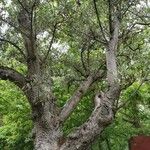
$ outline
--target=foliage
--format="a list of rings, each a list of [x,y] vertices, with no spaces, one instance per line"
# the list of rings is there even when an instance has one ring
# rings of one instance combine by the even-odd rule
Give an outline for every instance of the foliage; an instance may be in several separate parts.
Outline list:
[[[150,101],[149,84],[144,84],[139,90],[139,85],[140,84],[136,83],[130,87],[123,93],[122,98],[123,100],[127,102],[125,107],[122,107],[121,109],[116,116],[116,118],[114,122],[103,132],[102,139],[100,142],[100,146],[104,148],[105,150],[106,146],[108,150],[110,146],[112,148],[110,149],[121,150],[128,149],[128,141],[132,136],[141,135],[150,135],[150,120],[149,103]],[[136,125],[135,122],[136,124],[138,119],[139,126]],[[135,110],[135,103],[138,105]],[[133,105],[131,104],[134,104],[134,107]]]
[[[1,109],[0,115],[1,119],[0,126],[0,149],[8,150],[23,149],[32,149],[32,143],[31,134],[32,126],[30,109],[29,105],[26,100],[26,99],[18,89],[12,84],[7,81],[0,81],[0,111]]]
[[[126,106],[121,108],[119,112],[116,116],[114,123],[105,130],[102,134],[100,140],[99,138],[93,143],[91,143],[93,150],[99,150],[99,148],[106,149],[110,146],[112,149],[119,150],[124,150],[125,147],[128,147],[128,141],[130,137],[141,134],[148,135],[150,134],[150,111],[149,113],[150,95],[149,91],[150,87],[149,84],[144,84],[138,89],[140,83],[136,83],[122,93],[122,102],[127,102]],[[1,99],[0,97],[1,109],[1,122],[0,133],[1,131],[0,140],[0,149],[9,149],[11,150],[22,149],[28,150],[33,149],[32,137],[31,132],[32,128],[30,108],[27,102],[25,97],[23,97],[21,92],[11,84],[7,81],[1,81],[0,91]],[[91,97],[85,96],[82,100],[79,105],[71,116],[65,124],[64,129],[65,135],[69,133],[77,127],[81,125],[89,116],[94,106],[91,101]],[[70,96],[67,89],[63,88],[63,84],[59,84],[63,82],[63,81],[57,78],[57,82],[55,82],[54,90],[55,94],[59,96],[59,104],[61,107]],[[133,123],[127,121],[127,119],[130,119],[134,116],[132,115],[137,113],[138,110],[138,118],[137,118],[140,122],[140,127],[136,127]],[[132,103],[136,102],[138,105],[138,109],[135,110],[132,104]],[[93,97],[91,92],[91,96]]]

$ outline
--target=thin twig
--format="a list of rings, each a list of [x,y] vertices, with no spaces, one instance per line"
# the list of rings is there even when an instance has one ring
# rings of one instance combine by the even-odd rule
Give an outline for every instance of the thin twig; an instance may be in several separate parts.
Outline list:
[[[54,27],[51,40],[49,46],[48,50],[42,62],[43,64],[45,62],[51,50],[52,46],[54,40],[57,27],[57,22],[54,26]]]
[[[18,45],[15,45],[17,44],[13,42],[6,39],[4,39],[0,38],[0,41],[6,42],[10,44],[15,47],[15,48],[19,50],[20,54],[26,59],[26,56],[22,50]]]
[[[29,13],[29,12],[20,0],[18,0],[18,2],[24,10],[28,13]]]
[[[0,20],[1,20],[12,27],[17,31],[21,33],[27,37],[29,36],[18,27],[13,23],[1,17],[0,16]]]
[[[99,17],[99,14],[96,3],[96,0],[93,0],[94,6],[95,11],[97,19],[100,29],[101,33],[102,31],[102,36],[104,37],[106,44],[107,42],[107,38],[106,40],[105,34],[103,29],[102,24]]]

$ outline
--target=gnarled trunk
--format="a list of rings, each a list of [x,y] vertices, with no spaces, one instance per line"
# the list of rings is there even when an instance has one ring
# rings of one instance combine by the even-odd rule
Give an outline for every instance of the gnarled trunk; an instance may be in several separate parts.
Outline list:
[[[60,122],[56,111],[52,111],[54,108],[54,104],[52,108],[52,100],[47,102],[42,100],[38,102],[39,103],[33,105],[32,108],[32,112],[34,127],[34,132],[33,130],[35,137],[34,141],[35,149],[36,150],[59,150],[59,140],[62,136],[62,133],[60,127]],[[48,97],[44,97],[44,99],[48,99]],[[45,94],[46,96],[46,93]]]
[[[35,150],[59,150],[59,140],[62,136],[62,133],[60,129],[60,121],[58,115],[58,109],[55,103],[55,99],[53,96],[49,87],[50,86],[46,79],[45,81],[46,76],[40,76],[40,78],[38,75],[35,77],[38,77],[37,79],[35,78],[34,79],[30,84],[29,90],[27,94],[28,94],[28,99],[31,105],[32,111],[32,116],[34,127],[34,131],[35,138],[34,140]]]
[[[36,125],[35,130],[35,135],[36,133],[35,140],[35,150],[59,150],[59,141],[61,134],[60,130],[56,128],[50,129],[41,127],[40,125]]]

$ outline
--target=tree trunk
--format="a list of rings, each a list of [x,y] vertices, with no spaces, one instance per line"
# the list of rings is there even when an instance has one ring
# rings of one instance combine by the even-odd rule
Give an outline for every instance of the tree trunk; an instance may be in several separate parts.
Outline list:
[[[33,117],[34,129],[35,138],[34,140],[35,150],[59,150],[59,141],[62,136],[62,133],[60,129],[60,122],[57,115],[57,112],[50,111],[52,107],[51,102],[52,101],[48,102],[43,101],[41,102],[37,102],[39,103],[33,106],[32,107],[32,113]]]
[[[29,102],[30,102],[32,110],[32,118],[34,126],[34,137],[35,135],[34,144],[35,150],[59,150],[59,140],[62,136],[62,133],[60,129],[60,120],[58,116],[58,109],[55,103],[57,103],[54,101],[56,101],[51,91],[51,79],[49,73],[48,75],[44,69],[42,70],[42,74],[40,73],[30,76],[29,81],[30,81],[28,86],[27,93],[27,97]]]
[[[41,127],[38,125],[35,130],[36,130],[35,146],[35,150],[59,150],[59,144],[60,130],[58,129],[54,129],[56,128],[49,130],[51,129],[45,128],[45,129]]]

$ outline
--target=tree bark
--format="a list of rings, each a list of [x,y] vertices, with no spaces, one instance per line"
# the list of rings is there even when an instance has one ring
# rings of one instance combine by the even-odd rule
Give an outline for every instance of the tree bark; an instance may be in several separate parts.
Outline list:
[[[39,126],[40,122],[41,121],[35,123],[35,150],[59,150],[59,140],[61,136],[61,132],[59,128],[58,127],[54,127],[48,128],[50,127],[44,127],[40,125]]]
[[[31,83],[30,84],[31,88],[30,86],[28,93],[28,99],[30,102],[32,110],[32,118],[34,126],[34,133],[35,137],[34,142],[35,146],[35,150],[58,150],[59,144],[59,140],[62,136],[62,133],[60,129],[60,120],[58,116],[58,109],[55,103],[55,99],[51,92],[51,89],[49,88],[50,84],[46,81],[49,81],[41,77],[42,78],[41,80],[38,78],[35,83],[34,81]]]
[[[96,100],[94,101],[99,101],[99,103],[96,103],[95,108],[92,113],[89,119],[81,126],[76,129],[75,130],[75,131],[68,135],[66,142],[61,146],[60,150],[86,150],[90,143],[94,141],[97,136],[101,134],[101,133],[113,120],[114,116],[112,108],[112,104],[107,94],[101,93],[102,94],[97,94],[95,98]],[[119,97],[119,91],[118,94],[117,93],[116,98]]]

